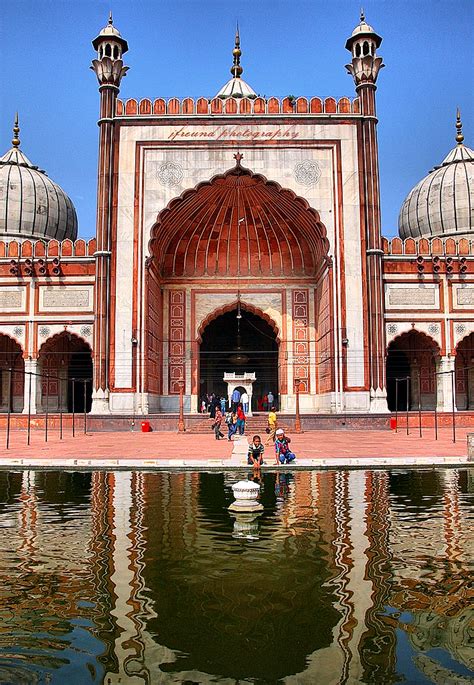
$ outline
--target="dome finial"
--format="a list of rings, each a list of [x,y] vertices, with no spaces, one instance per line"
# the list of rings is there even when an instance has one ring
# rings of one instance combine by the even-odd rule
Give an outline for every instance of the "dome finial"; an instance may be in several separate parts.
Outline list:
[[[462,131],[462,127],[461,116],[459,108],[457,108],[456,125],[456,129],[457,131],[456,140],[459,146],[460,145],[464,142],[464,137]]]
[[[113,19],[112,10],[109,11],[109,16],[108,23],[109,25],[113,25]]]
[[[365,14],[364,9],[365,8],[361,7],[360,12],[360,23],[366,22],[365,21]]]
[[[240,42],[239,27],[237,22],[235,38],[235,44],[233,52],[233,65],[230,71],[234,78],[240,78],[241,74],[243,73],[243,69],[240,65],[241,50],[240,49]]]
[[[20,145],[19,133],[20,131],[18,116],[18,112],[16,112],[14,124],[13,128],[13,132],[14,136],[12,140],[12,145],[15,147],[19,147]]]

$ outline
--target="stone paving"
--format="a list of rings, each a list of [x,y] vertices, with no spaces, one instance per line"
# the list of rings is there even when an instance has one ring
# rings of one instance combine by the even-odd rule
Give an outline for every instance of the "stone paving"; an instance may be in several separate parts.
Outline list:
[[[14,431],[11,436],[10,449],[5,449],[4,434],[0,435],[0,466],[35,466],[124,467],[128,466],[158,468],[232,468],[245,466],[247,440],[230,443],[226,440],[216,441],[213,435],[195,435],[164,432],[143,433],[135,432],[77,434],[75,438],[67,434],[62,441],[57,434],[51,432],[47,444],[41,431],[31,433],[31,446],[26,446],[26,432]],[[467,465],[466,436],[470,429],[459,428],[456,435],[457,441],[453,444],[451,429],[439,429],[437,442],[433,430],[425,429],[421,439],[415,430],[407,436],[405,432],[375,431],[315,431],[292,435],[292,448],[297,456],[296,467],[366,466],[407,465]],[[267,467],[274,466],[273,445],[266,448]]]

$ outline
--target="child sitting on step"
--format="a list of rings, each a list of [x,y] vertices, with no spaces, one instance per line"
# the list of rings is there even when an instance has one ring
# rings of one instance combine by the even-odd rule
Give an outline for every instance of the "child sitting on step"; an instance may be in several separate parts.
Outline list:
[[[254,467],[254,469],[258,469],[264,464],[263,457],[264,447],[262,443],[259,435],[254,435],[252,442],[249,446],[248,455],[248,464]]]

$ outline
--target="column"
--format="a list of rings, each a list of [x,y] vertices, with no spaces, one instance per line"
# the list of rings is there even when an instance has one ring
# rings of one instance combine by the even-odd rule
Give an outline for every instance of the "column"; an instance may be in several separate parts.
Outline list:
[[[453,401],[455,409],[455,382],[454,385],[452,379],[455,366],[455,357],[447,355],[440,358],[436,365],[437,381],[436,385],[437,399],[437,411],[442,412],[451,412],[453,409]]]
[[[30,414],[37,414],[37,399],[40,383],[38,383],[38,360],[30,358],[24,360],[25,371],[24,394],[24,401],[23,414],[28,414],[28,408],[30,402]],[[30,397],[30,381],[31,383],[31,400]]]

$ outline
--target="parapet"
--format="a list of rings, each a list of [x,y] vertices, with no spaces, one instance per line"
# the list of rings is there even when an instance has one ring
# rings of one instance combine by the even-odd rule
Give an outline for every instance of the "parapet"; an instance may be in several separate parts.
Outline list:
[[[125,101],[117,100],[116,111],[116,117],[144,116],[239,115],[333,115],[360,115],[360,103],[358,98],[341,97],[337,101],[334,97],[319,98],[294,97],[289,96],[281,99],[274,97],[266,98],[258,97],[254,99],[242,98],[243,99],[230,98],[223,100],[219,98],[186,98],[182,99],[174,98],[167,99],[159,98],[154,100],[146,99],[139,100],[129,99]]]
[[[49,257],[72,258],[85,257],[89,258],[93,257],[96,251],[96,239],[94,238],[87,241],[80,239],[73,241],[67,239],[62,241],[58,241],[53,239],[46,242],[41,240],[34,241],[28,240],[21,241],[15,240],[6,241],[0,239],[0,258],[15,258],[20,259],[34,257]]]
[[[414,255],[474,255],[474,240],[463,238],[441,238],[435,237],[430,239],[426,238],[411,238],[403,239],[396,237],[391,239],[382,238],[382,246],[385,255],[396,256],[404,256],[411,257]]]

